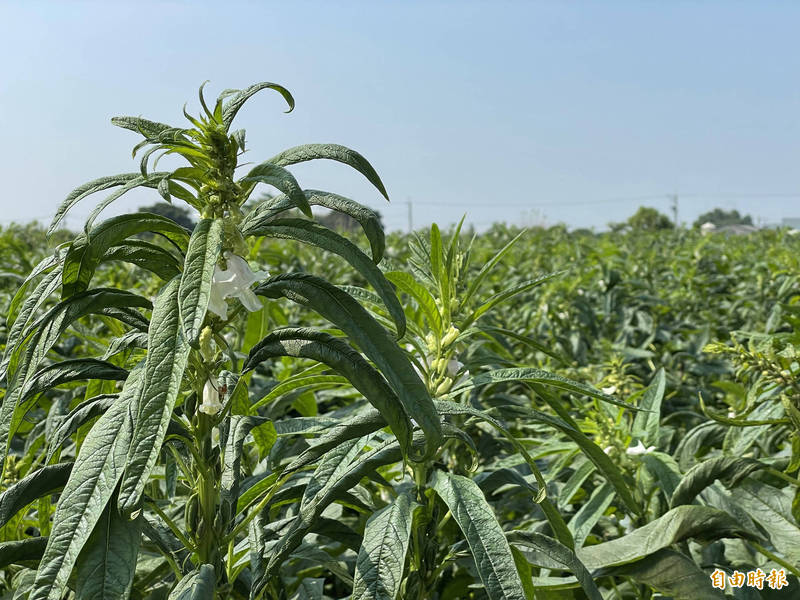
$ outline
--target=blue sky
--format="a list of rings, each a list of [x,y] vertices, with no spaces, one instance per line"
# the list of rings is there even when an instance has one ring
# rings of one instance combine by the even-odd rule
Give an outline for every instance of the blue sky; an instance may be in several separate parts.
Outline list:
[[[389,229],[407,227],[407,202],[412,202],[414,226],[455,221],[464,213],[479,229],[494,221],[602,227],[628,217],[641,204],[669,212],[668,194],[678,193],[680,219],[689,222],[712,207],[735,208],[767,223],[800,215],[800,3],[780,2],[260,2],[0,2],[0,108],[3,142],[0,146],[1,222],[49,218],[68,191],[87,180],[137,169],[129,154],[138,136],[110,125],[112,115],[134,114],[179,125],[184,101],[196,112],[196,87],[209,78],[209,94],[265,80],[281,83],[293,92],[298,108],[287,116],[277,93],[263,92],[242,110],[237,123],[248,130],[248,161],[264,160],[284,148],[307,142],[337,142],[360,150],[380,172],[393,201],[387,205],[360,175],[339,164],[317,162],[293,168],[302,186],[337,192],[380,210]],[[120,199],[107,216],[158,200],[154,191]],[[68,224],[78,226],[100,197],[79,204]]]

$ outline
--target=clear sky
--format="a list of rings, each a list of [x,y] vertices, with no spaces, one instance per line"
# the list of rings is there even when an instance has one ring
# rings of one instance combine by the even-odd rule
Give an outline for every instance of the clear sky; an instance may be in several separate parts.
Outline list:
[[[182,126],[181,106],[188,100],[190,112],[197,112],[196,87],[209,78],[208,94],[265,80],[284,84],[296,96],[297,110],[286,115],[279,95],[265,90],[242,110],[237,123],[248,130],[248,161],[264,160],[286,147],[308,142],[337,142],[361,151],[379,171],[393,201],[388,205],[360,175],[339,164],[318,161],[293,168],[302,186],[337,192],[380,210],[389,229],[407,227],[407,202],[412,202],[414,226],[453,222],[464,212],[479,229],[494,221],[603,227],[610,221],[623,220],[644,204],[671,214],[668,194],[678,193],[679,219],[690,222],[714,206],[741,210],[766,223],[800,215],[800,2],[611,2],[395,2],[291,1],[281,2],[14,2],[0,0],[0,179],[0,223],[37,218],[46,222],[69,191],[89,179],[138,169],[129,154],[138,136],[110,125],[111,116],[131,114]],[[123,198],[104,214],[110,215],[159,200],[154,190]],[[67,223],[77,227],[101,196],[84,200]]]

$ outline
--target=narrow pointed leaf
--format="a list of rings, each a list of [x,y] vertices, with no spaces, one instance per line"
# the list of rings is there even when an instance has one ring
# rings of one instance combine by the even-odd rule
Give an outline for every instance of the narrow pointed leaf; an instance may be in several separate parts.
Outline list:
[[[156,462],[168,427],[188,358],[189,348],[181,332],[180,321],[178,314],[178,297],[179,281],[177,277],[167,284],[157,296],[148,333],[148,352],[145,363],[141,392],[137,395],[132,409],[135,413],[134,428],[129,451],[129,458],[122,481],[119,497],[120,511],[127,516],[138,508],[145,485]]]
[[[62,488],[68,479],[73,467],[73,463],[61,463],[40,468],[9,487],[0,494],[0,526],[5,525],[16,513],[35,500],[41,497],[52,494]]]
[[[214,600],[216,586],[214,568],[211,564],[203,564],[197,569],[185,576],[171,593],[168,600]]]
[[[288,113],[292,111],[296,103],[288,90],[279,84],[268,82],[261,82],[263,83],[254,84],[243,90],[228,90],[222,93],[231,97],[222,105],[222,121],[226,129],[228,129],[236,115],[241,108],[248,99],[258,92],[264,89],[271,89],[277,91],[286,101],[289,107]],[[225,97],[221,94],[220,98]]]
[[[379,213],[370,208],[342,196],[328,192],[310,189],[305,189],[304,194],[310,206],[317,205],[350,216],[360,224],[370,244],[373,262],[377,263],[381,261],[385,248],[385,237]],[[297,206],[293,200],[283,193],[278,196],[261,201],[245,216],[240,225],[243,235],[251,235],[250,231],[254,230],[269,222],[279,214]]]
[[[349,380],[352,385],[377,409],[389,425],[405,451],[410,443],[411,426],[409,417],[397,395],[380,374],[357,352],[345,342],[328,334],[305,328],[288,328],[275,331],[252,348],[243,368],[244,372],[251,370],[258,364],[271,357],[280,356],[294,356],[308,358],[325,363]]]
[[[293,175],[288,170],[268,162],[264,162],[255,167],[244,177],[239,181],[242,183],[248,183],[254,186],[258,183],[265,183],[274,187],[287,195],[298,208],[309,217],[312,217],[311,209],[303,191]]]
[[[388,201],[389,199],[386,190],[377,173],[368,161],[359,153],[344,146],[336,144],[321,144],[317,143],[298,146],[285,150],[267,161],[282,167],[306,161],[318,159],[327,159],[337,161],[350,166],[357,170],[369,180]]]
[[[76,600],[128,600],[132,586],[141,538],[142,515],[132,521],[125,519],[118,513],[115,505],[112,501],[106,507],[78,559],[76,566]]]
[[[465,537],[475,562],[476,568],[488,596],[497,600],[525,600],[525,595],[507,539],[491,507],[476,484],[466,477],[436,470],[431,477],[430,484],[447,506]]]
[[[356,562],[352,596],[352,600],[395,600],[399,592],[409,543],[414,511],[417,505],[407,493],[400,493],[389,505],[372,515],[367,522],[364,533],[364,537]]]
[[[183,334],[190,344],[196,344],[205,318],[210,297],[213,274],[221,253],[223,238],[223,224],[221,219],[202,219],[194,229],[188,247],[178,293],[178,303]]]
[[[75,462],[72,473],[61,495],[53,520],[52,530],[36,576],[35,587],[28,600],[58,600],[62,595],[73,565],[112,496],[123,471],[132,432],[132,417],[129,404],[132,398],[138,395],[144,363],[134,368],[126,381],[119,399],[97,422],[88,433]]]
[[[320,278],[304,274],[289,274],[271,278],[254,289],[255,293],[268,297],[284,296],[295,302],[308,306],[340,328],[378,367],[396,393],[408,416],[412,415],[426,433],[427,443],[426,453],[429,457],[440,445],[442,438],[441,426],[438,415],[425,385],[413,368],[408,358],[388,333],[362,306],[346,293]]]
[[[640,439],[645,446],[659,444],[659,426],[661,415],[661,405],[664,395],[666,378],[664,368],[658,370],[643,394],[638,407],[643,410],[637,413],[634,419],[632,435]]]
[[[125,186],[138,179],[143,180],[141,173],[128,173],[100,178],[84,184],[73,190],[62,203],[57,210],[53,220],[47,232],[47,236],[51,236],[57,229],[67,212],[79,201],[89,195],[112,187],[121,186]]]
[[[375,289],[392,317],[397,331],[397,337],[402,338],[405,333],[406,322],[404,311],[397,298],[391,285],[380,269],[356,246],[351,242],[330,229],[302,219],[279,219],[270,222],[255,230],[249,230],[250,234],[298,240],[318,247],[341,256],[363,276]]]

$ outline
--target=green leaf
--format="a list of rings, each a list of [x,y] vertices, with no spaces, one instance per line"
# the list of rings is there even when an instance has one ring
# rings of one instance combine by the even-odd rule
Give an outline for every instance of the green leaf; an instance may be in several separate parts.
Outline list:
[[[482,373],[467,379],[453,388],[446,397],[452,397],[463,392],[480,386],[506,382],[523,382],[543,385],[565,391],[588,396],[612,404],[633,410],[638,410],[635,406],[617,399],[590,386],[544,370],[525,367],[527,368],[514,368],[498,369]]]
[[[366,523],[363,542],[356,561],[352,600],[396,600],[400,587],[409,543],[414,511],[417,506],[408,493],[401,493],[388,505],[372,515]]]
[[[318,205],[350,216],[360,224],[370,244],[373,262],[378,263],[383,257],[385,246],[385,237],[379,213],[354,201],[336,194],[318,190],[308,189],[303,192],[309,205]],[[251,235],[250,231],[260,227],[282,212],[298,206],[290,198],[284,194],[261,201],[245,216],[240,225],[242,233],[246,236]]]
[[[407,412],[394,391],[377,371],[357,352],[345,342],[328,334],[311,329],[301,328],[287,328],[275,331],[252,348],[243,368],[244,372],[254,369],[259,363],[269,358],[279,356],[293,356],[313,359],[326,364],[348,379],[355,388],[378,410],[389,425],[403,448],[407,449],[410,443],[411,424]]]
[[[24,345],[24,351],[16,371],[10,375],[10,384],[0,410],[0,463],[4,464],[10,441],[10,435],[16,410],[24,388],[49,351],[73,321],[90,314],[108,314],[109,309],[132,307],[150,307],[150,301],[133,293],[107,288],[101,288],[80,293],[56,305],[21,333],[20,345]],[[19,353],[21,348],[16,348],[13,353]],[[14,362],[13,355],[10,365]]]
[[[203,564],[183,578],[170,594],[168,600],[215,600],[215,596],[216,585],[214,567],[209,564]]]
[[[755,470],[769,468],[766,464],[754,459],[726,456],[718,456],[699,463],[690,469],[683,477],[671,496],[669,506],[674,507],[691,503],[699,493],[718,479],[722,480],[729,486],[735,486]]]
[[[257,183],[265,183],[274,187],[287,195],[298,208],[311,219],[313,216],[309,204],[303,191],[294,177],[288,170],[268,162],[264,162],[255,167],[244,177],[240,179],[239,183],[250,184],[246,187],[245,196],[250,192]]]
[[[178,292],[178,304],[182,329],[187,341],[194,347],[197,343],[207,310],[211,292],[212,279],[216,265],[220,257],[223,240],[223,223],[221,219],[202,219],[195,228],[190,239]]]
[[[651,587],[659,593],[676,600],[722,600],[726,597],[722,590],[713,588],[710,575],[699,568],[693,560],[674,550],[665,548],[641,560],[609,570],[605,573],[616,577],[623,576],[630,577],[639,584]]]
[[[397,337],[402,338],[405,333],[406,322],[404,311],[397,298],[392,287],[383,274],[367,256],[356,246],[351,242],[328,228],[303,219],[278,219],[265,224],[256,230],[250,229],[250,234],[298,240],[318,247],[341,256],[363,276],[375,289],[392,317],[397,330]]]
[[[573,534],[576,547],[581,547],[595,525],[614,499],[616,492],[614,488],[609,482],[605,482],[604,484],[596,489],[587,502],[583,504],[568,523],[568,526]]]
[[[87,289],[97,267],[105,257],[108,250],[131,236],[145,232],[160,233],[178,245],[181,249],[185,249],[188,238],[188,234],[186,230],[169,218],[160,215],[143,212],[113,217],[92,228],[87,235],[82,236],[72,243],[65,257],[62,275],[62,299]]]
[[[555,272],[530,280],[517,284],[494,295],[484,302],[462,321],[460,329],[464,330],[480,317],[500,303],[540,285],[562,274],[564,272]]]
[[[269,82],[263,82],[249,86],[243,90],[227,90],[220,95],[220,99],[228,95],[231,98],[222,105],[222,122],[226,129],[229,129],[231,124],[237,113],[248,99],[258,92],[264,89],[271,89],[276,91],[281,94],[286,101],[289,107],[288,113],[294,109],[295,102],[290,92],[281,85]]]
[[[469,545],[479,575],[489,597],[498,600],[502,599],[525,600],[525,593],[506,537],[491,507],[476,484],[466,477],[437,470],[431,475],[430,484],[447,506]]]
[[[273,157],[267,161],[282,167],[306,161],[318,159],[327,159],[337,161],[353,167],[368,179],[388,201],[388,195],[377,173],[367,160],[359,153],[344,146],[336,144],[307,144],[288,149]]]
[[[9,327],[3,359],[0,365],[0,380],[6,375],[7,369],[16,370],[16,365],[11,364],[19,353],[23,332],[27,327],[36,312],[55,292],[61,286],[61,269],[60,265],[56,269],[46,274],[23,303],[13,324],[9,323]],[[11,312],[9,307],[9,316]]]
[[[644,393],[638,407],[643,410],[635,415],[631,436],[640,439],[645,446],[659,444],[659,428],[661,412],[661,405],[665,389],[665,372],[663,367],[657,371]]]
[[[422,310],[426,317],[429,325],[432,330],[437,337],[441,337],[442,333],[442,317],[436,305],[434,298],[426,288],[417,282],[411,274],[400,271],[386,272],[386,278],[392,283],[401,291],[406,293],[414,299]]]
[[[265,584],[277,571],[294,549],[299,545],[306,534],[313,529],[323,511],[343,492],[357,484],[362,478],[381,466],[394,463],[403,458],[399,444],[394,440],[389,440],[363,453],[345,469],[338,472],[337,477],[329,479],[316,495],[313,500],[302,508],[287,531],[279,540],[264,571],[255,580],[251,589],[251,596],[257,596]],[[422,441],[422,435],[415,435],[415,444]]]
[[[123,471],[132,433],[132,417],[129,404],[139,392],[144,366],[143,361],[133,369],[125,383],[119,399],[95,424],[87,435],[82,445],[71,474],[60,497],[53,520],[52,530],[36,576],[35,587],[28,600],[55,600],[61,597],[74,563],[112,496]]]
[[[0,543],[0,569],[11,564],[18,564],[30,561],[36,561],[40,559],[44,552],[48,539],[47,537],[35,537],[17,541],[8,541]]]
[[[502,248],[488,261],[484,265],[476,275],[470,279],[470,284],[463,296],[460,299],[463,305],[468,303],[489,273],[503,257],[523,235],[526,232],[523,230]]]
[[[793,518],[791,509],[794,490],[790,487],[779,489],[773,486],[748,478],[731,491],[731,496],[738,508],[743,510],[767,532],[772,545],[796,567],[800,566],[798,559],[800,555],[800,529]]]
[[[150,141],[158,141],[160,135],[167,131],[173,130],[175,128],[165,124],[148,120],[140,117],[126,116],[120,116],[111,118],[112,124],[141,134]]]
[[[134,428],[129,451],[129,457],[122,480],[119,498],[120,511],[127,517],[138,508],[144,488],[158,457],[172,414],[189,354],[189,347],[182,335],[178,310],[179,279],[175,278],[163,288],[156,299],[148,333],[148,348],[141,390],[130,408],[135,413]]]
[[[62,203],[57,210],[53,220],[47,232],[48,237],[52,235],[57,229],[69,209],[82,199],[89,195],[112,187],[125,186],[127,191],[131,182],[138,180],[145,180],[138,172],[103,177],[84,184],[73,190]]]
[[[584,434],[557,417],[538,411],[514,407],[523,417],[550,425],[560,430],[570,437],[614,487],[617,493],[631,511],[635,514],[640,514],[641,509],[632,494],[620,470],[602,450]],[[447,401],[436,401],[437,410],[442,414],[471,414],[480,418],[485,419],[497,427],[492,421],[497,421],[484,412],[467,406]],[[508,432],[500,426],[505,433],[507,439],[517,446],[518,451],[525,456],[534,473],[537,473],[536,466],[522,445]]]
[[[223,515],[229,523],[236,513],[236,504],[239,497],[240,472],[241,458],[245,438],[255,428],[272,422],[268,418],[253,416],[234,416],[230,417],[229,433],[225,445],[223,467],[220,483],[220,502],[224,510]]]
[[[427,439],[426,456],[431,456],[439,446],[442,440],[441,424],[435,408],[425,385],[413,368],[408,358],[388,332],[354,299],[331,284],[319,278],[304,274],[289,274],[270,278],[253,290],[257,294],[273,298],[284,296],[297,303],[308,306],[340,328],[378,367],[396,393],[407,415],[413,415],[425,433]]]
[[[9,487],[0,494],[0,526],[5,525],[14,515],[36,499],[52,494],[62,488],[68,479],[73,467],[73,463],[62,463],[43,467],[31,473]]]
[[[626,535],[608,542],[581,548],[576,551],[578,558],[591,570],[634,562],[671,545],[689,539],[712,540],[722,538],[738,537],[753,538],[754,533],[744,529],[738,521],[727,513],[711,507],[685,505],[673,509],[656,519]]]
[[[165,282],[180,274],[181,265],[171,253],[160,247],[142,240],[129,240],[128,242],[111,247],[100,259],[100,263],[116,261],[127,262],[155,274]]]
[[[508,537],[513,549],[514,546],[524,548],[524,556],[527,561],[539,567],[554,570],[567,570],[573,573],[590,600],[603,600],[603,597],[585,565],[581,562],[573,551],[556,540],[543,534],[531,531],[512,531]]]
[[[128,600],[135,573],[141,538],[142,515],[132,521],[125,519],[117,512],[116,505],[112,502],[107,505],[79,557],[76,566],[76,600]]]
[[[71,435],[78,431],[79,427],[86,423],[90,420],[103,414],[117,399],[119,395],[111,394],[102,394],[93,397],[80,404],[65,417],[63,419],[56,430],[50,435],[47,441],[48,445],[47,461],[49,462],[54,454],[67,440]]]
[[[323,434],[318,438],[284,469],[287,472],[300,469],[312,463],[329,451],[352,439],[368,435],[387,425],[386,421],[382,414],[375,410],[368,410],[345,421],[338,421],[326,428]]]
[[[129,182],[100,202],[90,213],[84,225],[84,231],[88,233],[91,229],[94,222],[101,212],[108,206],[130,190],[139,187],[146,187],[157,188],[161,181],[165,178],[169,176],[169,172],[157,172],[141,176]]]

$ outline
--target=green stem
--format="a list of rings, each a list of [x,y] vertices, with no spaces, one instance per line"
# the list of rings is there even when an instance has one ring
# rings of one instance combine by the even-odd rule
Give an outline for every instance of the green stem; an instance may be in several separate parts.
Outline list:
[[[178,539],[190,552],[194,552],[195,548],[194,544],[183,534],[177,524],[162,511],[155,502],[148,502],[148,506],[153,509],[169,528]]]

